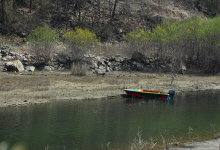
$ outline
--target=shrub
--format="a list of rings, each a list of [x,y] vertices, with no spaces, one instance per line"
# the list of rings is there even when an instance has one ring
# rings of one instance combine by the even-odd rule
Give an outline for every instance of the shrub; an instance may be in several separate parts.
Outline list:
[[[58,40],[58,34],[53,30],[47,26],[43,26],[41,27],[37,27],[28,37],[28,38],[31,43],[32,52],[35,54],[36,59],[37,63],[42,64],[48,64],[53,58],[52,59],[52,54],[54,50],[55,42],[59,41]]]
[[[65,40],[64,42],[68,45],[67,50],[68,51],[63,54],[67,55],[68,60],[69,64],[72,64],[74,62],[80,62],[83,60],[84,56],[88,51],[88,50],[92,44],[94,44],[98,41],[95,34],[87,29],[76,28],[75,31],[66,31],[63,36]]]
[[[98,41],[96,37],[95,33],[92,32],[87,29],[76,28],[75,31],[66,31],[64,35],[64,37],[66,40],[71,42],[72,44],[72,41],[75,45],[80,46],[88,46],[92,44],[93,44]]]
[[[153,30],[149,31],[142,30],[137,30],[133,31],[125,36],[123,37],[128,41],[128,45],[131,45],[132,49],[127,49],[130,51],[139,51],[147,56],[156,58],[161,61],[157,64],[158,68],[161,64],[161,63],[166,62],[170,63],[174,66],[178,64],[186,63],[188,67],[195,67],[203,70],[207,72],[216,72],[220,71],[220,63],[218,59],[220,56],[219,50],[220,46],[220,29],[219,31],[220,16],[212,19],[193,18],[182,22],[166,22],[160,25],[156,26]]]
[[[32,32],[28,37],[28,40],[31,42],[38,43],[49,42],[53,43],[58,41],[58,35],[55,30],[51,29],[49,26],[45,25],[46,26],[38,27],[34,30]]]
[[[85,63],[73,63],[71,67],[71,71],[72,75],[80,76],[84,76],[87,75],[88,67],[89,66]]]

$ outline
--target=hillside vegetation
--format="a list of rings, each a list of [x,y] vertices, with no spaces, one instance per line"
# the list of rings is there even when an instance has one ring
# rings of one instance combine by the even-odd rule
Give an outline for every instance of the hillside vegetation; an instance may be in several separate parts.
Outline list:
[[[21,36],[25,33],[28,34],[35,28],[45,23],[54,28],[60,31],[64,29],[77,27],[88,28],[95,32],[101,41],[114,40],[120,40],[123,34],[130,32],[134,28],[152,29],[157,25],[167,20],[173,20],[180,21],[196,16],[203,16],[212,17],[217,15],[220,10],[220,5],[218,0],[82,0],[11,0],[9,1],[3,0],[1,2],[1,20],[0,31],[3,35],[8,34],[17,34]]]
[[[12,1],[1,0],[1,22],[0,26],[1,38],[1,45],[22,38],[24,42],[30,42],[30,50],[36,57],[37,64],[49,64],[53,59],[52,55],[58,46],[62,52],[62,56],[70,64],[85,61],[83,56],[88,53],[105,53],[105,55],[111,55],[114,49],[119,50],[115,53],[125,54],[127,56],[132,57],[138,61],[146,61],[146,58],[154,58],[154,68],[159,69],[168,67],[172,68],[173,72],[178,72],[180,66],[187,66],[187,68],[198,69],[207,72],[219,72],[220,68],[219,53],[218,51],[220,43],[219,38],[219,29],[218,25],[220,21],[218,15],[220,12],[220,2],[217,0],[82,0],[10,0]],[[113,48],[107,50],[106,43],[118,41],[121,44],[110,46]],[[60,42],[65,45],[61,48],[56,44]]]

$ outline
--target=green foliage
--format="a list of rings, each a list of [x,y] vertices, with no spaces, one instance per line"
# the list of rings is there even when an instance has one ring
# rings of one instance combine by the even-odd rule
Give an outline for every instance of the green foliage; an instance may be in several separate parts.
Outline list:
[[[50,27],[46,26],[41,26],[43,27],[38,27],[28,36],[28,40],[33,44],[31,44],[32,48],[32,52],[35,54],[35,58],[37,63],[45,65],[49,63],[53,58],[52,52],[53,54],[55,44],[54,43],[58,41],[58,35],[54,29],[53,31]]]
[[[215,17],[217,18],[209,19],[194,18],[181,22],[166,22],[156,27],[151,31],[146,31],[142,29],[136,30],[135,30],[124,36],[124,40],[125,39],[132,42],[143,41],[148,41],[169,42],[181,42],[187,40],[192,40],[196,38],[199,40],[208,41],[213,35],[220,34],[220,29],[219,25],[220,21],[220,17]]]
[[[95,33],[94,33],[87,29],[76,28],[75,31],[66,31],[64,35],[64,38],[68,40],[70,42],[72,42],[79,46],[87,46],[93,44],[98,41],[97,37],[96,37]]]
[[[28,39],[30,42],[37,43],[50,42],[54,43],[52,42],[57,42],[58,40],[58,35],[56,31],[51,29],[49,26],[44,26],[42,27],[38,27],[33,31],[32,32],[28,37]]]
[[[211,19],[205,19],[196,17],[185,21],[179,22],[166,22],[157,26],[150,31],[146,31],[141,29],[135,30],[124,36],[125,39],[134,45],[132,49],[134,51],[138,51],[148,56],[160,58],[161,62],[165,61],[173,64],[174,67],[178,63],[182,63],[181,61],[187,62],[189,66],[196,67],[204,70],[208,72],[216,72],[220,71],[220,62],[219,60],[220,54],[219,50],[220,46],[220,17],[216,17]]]
[[[149,37],[151,33],[149,32],[151,31],[146,31],[143,29],[139,29],[135,30],[126,35],[125,35],[122,37],[128,41],[131,41],[135,43],[144,42],[142,41],[146,41],[151,37]]]

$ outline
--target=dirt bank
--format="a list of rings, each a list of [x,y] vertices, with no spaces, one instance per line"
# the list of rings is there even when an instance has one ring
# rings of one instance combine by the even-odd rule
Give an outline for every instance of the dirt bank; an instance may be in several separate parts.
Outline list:
[[[0,107],[26,105],[44,103],[50,102],[58,100],[72,100],[87,99],[104,98],[120,96],[122,94],[124,94],[123,87],[138,89],[140,88],[145,89],[154,90],[158,90],[166,92],[171,89],[177,90],[177,93],[183,91],[193,91],[209,89],[220,89],[220,75],[209,76],[192,74],[188,75],[182,75],[174,76],[170,74],[154,73],[126,72],[110,72],[103,76],[99,76],[92,74],[82,77],[73,76],[68,72],[35,72],[33,73],[0,73],[0,91],[1,95],[0,100]]]

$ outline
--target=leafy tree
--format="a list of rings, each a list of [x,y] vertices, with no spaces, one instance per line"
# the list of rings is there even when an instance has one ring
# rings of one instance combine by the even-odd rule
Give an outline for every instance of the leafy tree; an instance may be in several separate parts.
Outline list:
[[[52,55],[53,49],[54,51],[55,42],[59,41],[58,40],[58,35],[55,30],[53,30],[48,26],[44,26],[40,27],[37,27],[28,37],[29,41],[31,42],[32,48],[33,53],[35,54],[37,63],[45,65],[47,64],[53,59]]]
[[[98,40],[95,34],[96,33],[94,33],[87,29],[76,28],[74,32],[73,30],[67,31],[65,32],[63,38],[64,36],[65,41],[64,41],[68,46],[68,48],[66,52],[63,56],[67,59],[67,61],[69,64],[70,67],[74,61],[74,63],[82,62],[85,54],[87,53],[91,45],[95,44]]]
[[[67,31],[65,32],[64,37],[67,41],[73,42],[75,45],[80,46],[88,46],[92,44],[93,44],[98,41],[96,36],[95,33],[94,33],[87,29],[76,28],[74,32],[73,30]]]
[[[58,41],[58,36],[57,32],[49,27],[50,26],[45,25],[44,26],[38,27],[34,30],[32,32],[28,37],[29,41],[31,42],[38,43],[42,43],[46,41],[47,42],[51,42],[53,43]]]

